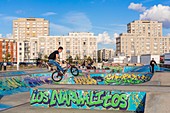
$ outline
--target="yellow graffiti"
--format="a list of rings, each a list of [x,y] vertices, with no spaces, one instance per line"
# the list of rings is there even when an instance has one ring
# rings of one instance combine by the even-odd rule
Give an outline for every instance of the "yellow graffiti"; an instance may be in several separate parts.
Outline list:
[[[85,76],[81,77],[75,77],[74,80],[75,84],[97,84],[97,81],[89,76],[87,77],[83,77]]]
[[[104,79],[106,84],[113,83],[119,84],[124,83],[128,83],[135,84],[142,83],[149,80],[151,78],[148,76],[142,75],[128,74],[123,74],[119,75],[115,74],[108,74]]]
[[[113,74],[115,75],[109,74],[104,78],[108,80],[119,79],[125,79],[129,78],[138,79],[149,79],[147,78],[149,77],[144,75],[140,76],[133,74],[129,75],[131,74],[125,74],[119,75]]]

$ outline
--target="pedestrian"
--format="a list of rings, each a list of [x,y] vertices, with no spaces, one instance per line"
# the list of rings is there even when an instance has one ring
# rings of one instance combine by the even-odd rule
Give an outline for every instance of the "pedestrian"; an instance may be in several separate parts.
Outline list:
[[[6,60],[3,64],[4,68],[4,71],[6,71],[6,67],[7,65]]]
[[[0,71],[2,71],[3,63],[4,62],[0,63]]]
[[[154,73],[154,66],[157,65],[156,61],[154,59],[153,57],[151,61],[150,60],[151,72]]]

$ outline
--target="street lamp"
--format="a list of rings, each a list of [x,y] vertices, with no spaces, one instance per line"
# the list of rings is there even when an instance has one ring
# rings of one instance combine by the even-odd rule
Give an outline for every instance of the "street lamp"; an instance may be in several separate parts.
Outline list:
[[[20,61],[19,56],[19,36],[18,38],[19,35],[18,30],[19,28],[17,26],[17,70],[19,70],[19,61],[20,63],[19,59]]]

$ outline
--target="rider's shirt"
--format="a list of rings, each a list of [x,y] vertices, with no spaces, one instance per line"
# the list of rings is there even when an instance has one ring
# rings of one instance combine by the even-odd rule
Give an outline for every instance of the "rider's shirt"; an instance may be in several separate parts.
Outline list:
[[[58,50],[57,49],[56,51],[55,51],[49,55],[48,59],[56,60],[56,54],[60,55],[59,54]]]

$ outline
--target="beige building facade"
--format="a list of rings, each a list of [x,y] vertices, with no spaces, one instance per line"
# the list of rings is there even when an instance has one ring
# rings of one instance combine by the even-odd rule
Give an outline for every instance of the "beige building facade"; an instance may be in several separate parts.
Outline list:
[[[108,61],[108,60],[113,58],[114,56],[114,50],[112,49],[101,49],[99,50],[98,51],[98,59],[100,59],[102,61]]]
[[[139,55],[146,54],[160,55],[167,52],[170,52],[170,37],[166,37],[162,36],[162,23],[155,21],[138,20],[132,22],[127,25],[127,33],[123,33],[119,35],[120,36],[116,38],[116,53],[117,55],[121,54],[125,54],[127,56],[135,56]]]
[[[18,52],[19,60],[20,62],[29,61],[30,59],[31,54],[30,51],[31,53],[30,47],[31,47],[30,43],[30,39],[33,38],[35,38],[41,36],[48,36],[49,34],[49,24],[48,20],[46,20],[42,18],[20,18],[16,20],[13,20],[13,38],[17,40],[18,44]]]
[[[85,56],[89,56],[93,59],[96,59],[97,55],[97,35],[96,37],[93,33],[85,32],[74,32],[70,33],[66,36],[41,36],[33,38],[30,39],[30,51],[31,51],[30,55],[31,59],[33,59],[37,58],[39,54],[41,54],[43,58],[45,55],[49,56],[49,54],[53,52],[53,51],[59,49],[57,48],[61,46],[64,48],[62,53],[60,54],[60,58],[63,59],[65,59],[71,56],[74,58],[77,56],[81,59],[85,58],[83,57]]]

